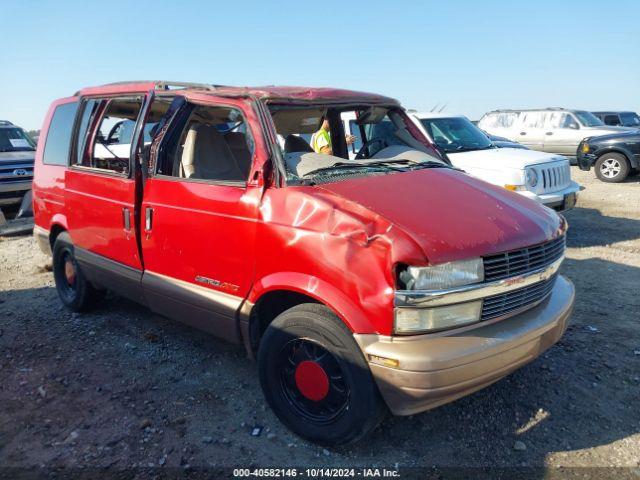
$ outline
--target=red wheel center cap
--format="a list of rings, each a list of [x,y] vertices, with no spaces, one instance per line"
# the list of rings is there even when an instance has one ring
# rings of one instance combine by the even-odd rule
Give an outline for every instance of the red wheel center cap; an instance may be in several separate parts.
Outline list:
[[[296,386],[303,396],[313,401],[319,401],[325,398],[329,390],[329,379],[325,371],[317,362],[307,360],[298,364],[295,373],[295,378]]]
[[[66,279],[69,284],[69,285],[73,285],[75,281],[75,269],[73,264],[68,258],[65,262],[65,275]]]

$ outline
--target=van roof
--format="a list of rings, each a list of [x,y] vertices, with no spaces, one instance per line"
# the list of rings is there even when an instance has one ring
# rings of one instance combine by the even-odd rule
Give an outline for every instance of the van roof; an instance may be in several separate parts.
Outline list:
[[[313,102],[324,101],[332,102],[359,101],[370,103],[378,103],[399,105],[398,101],[392,98],[376,94],[341,89],[331,88],[284,86],[241,87],[194,83],[163,81],[148,81],[136,81],[120,82],[97,86],[84,88],[76,92],[76,96],[125,93],[155,90],[198,90],[213,93],[218,96],[239,97],[251,96],[274,101],[280,100],[287,101]]]
[[[578,111],[589,111],[585,109],[575,109],[560,107],[546,107],[544,108],[539,108],[517,109],[498,109],[487,112],[487,114],[492,113],[513,113],[543,111],[567,111],[571,112]]]
[[[467,118],[463,115],[455,114],[440,112],[422,112],[410,111],[408,113],[417,117],[421,119],[440,118]]]

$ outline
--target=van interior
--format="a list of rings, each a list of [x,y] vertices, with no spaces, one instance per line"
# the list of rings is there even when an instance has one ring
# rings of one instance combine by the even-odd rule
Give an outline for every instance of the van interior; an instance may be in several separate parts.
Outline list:
[[[404,161],[411,162],[442,161],[432,155],[431,151],[406,123],[410,121],[400,109],[393,107],[362,105],[334,106],[324,105],[310,106],[271,105],[270,110],[276,129],[287,172],[289,178],[302,178],[317,170],[323,170],[335,165],[351,164],[355,167],[370,164],[379,164],[384,161]],[[332,155],[313,151],[313,136],[321,127],[325,119],[329,121]],[[352,146],[347,144],[346,118],[354,118],[351,122],[351,134],[356,138]],[[349,160],[349,148],[358,147],[354,160]]]

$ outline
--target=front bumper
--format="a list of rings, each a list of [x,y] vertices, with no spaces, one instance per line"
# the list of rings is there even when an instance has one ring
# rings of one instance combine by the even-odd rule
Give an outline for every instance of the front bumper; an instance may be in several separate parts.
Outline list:
[[[398,415],[410,415],[450,402],[487,386],[536,358],[545,350],[558,341],[566,329],[573,308],[575,293],[572,282],[559,275],[551,294],[536,307],[510,318],[462,328],[453,331],[403,337],[394,337],[371,334],[353,336],[369,361],[372,356],[399,360],[398,369],[369,362],[369,366],[384,399],[392,413]]]
[[[27,181],[0,183],[0,205],[12,205],[21,203],[24,196],[31,188],[32,184],[31,179]]]
[[[550,208],[560,211],[571,209],[574,205],[581,188],[575,181],[571,181],[568,187],[562,190],[550,193],[538,194],[528,191],[518,191],[517,193],[539,202]],[[570,206],[566,206],[566,199],[573,195],[574,197],[573,202]]]
[[[589,171],[592,166],[594,165],[598,157],[594,152],[586,153],[583,150],[584,141],[579,144],[577,152],[577,164],[581,170],[585,171]]]

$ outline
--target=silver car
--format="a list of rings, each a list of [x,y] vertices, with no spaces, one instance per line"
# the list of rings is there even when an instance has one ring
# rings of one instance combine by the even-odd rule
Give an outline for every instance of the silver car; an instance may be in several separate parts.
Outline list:
[[[549,108],[545,109],[519,110],[498,110],[487,113],[478,121],[478,126],[489,134],[504,137],[522,144],[531,149],[568,156],[575,157],[578,145],[584,138],[622,132],[636,129],[624,127],[608,126],[590,112],[582,110],[573,110],[561,108]]]
[[[29,135],[22,129],[5,120],[0,120],[0,208],[4,205],[20,204],[25,194],[31,189],[36,145]]]

